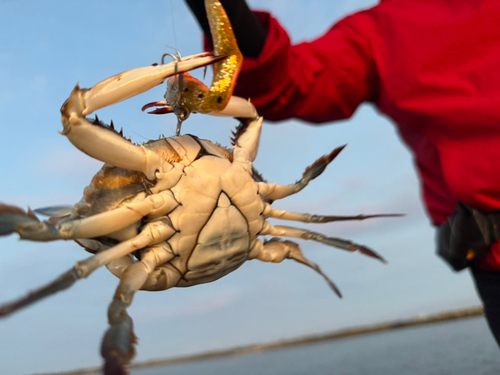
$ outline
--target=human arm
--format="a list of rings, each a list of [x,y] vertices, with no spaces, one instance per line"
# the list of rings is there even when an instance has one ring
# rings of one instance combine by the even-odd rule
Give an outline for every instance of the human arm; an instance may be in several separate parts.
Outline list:
[[[267,120],[281,120],[289,118],[297,118],[318,123],[350,117],[360,103],[365,101],[378,102],[379,81],[369,38],[374,34],[372,21],[366,12],[359,13],[343,20],[330,29],[325,35],[311,42],[292,46],[287,33],[275,19],[267,13],[259,12],[251,13],[243,0],[222,0],[235,31],[236,38],[245,59],[234,94],[251,99],[258,110]],[[206,20],[200,5],[204,0],[186,0],[201,24],[202,28]],[[263,39],[259,25],[266,31]]]
[[[266,13],[257,12],[258,17],[268,30],[266,42],[257,59],[245,59],[235,91],[235,95],[250,98],[260,113],[268,120],[278,121],[289,118],[297,118],[316,123],[331,121],[350,117],[359,105],[366,101],[378,103],[379,80],[369,36],[372,26],[370,16],[364,13],[360,13],[345,19],[336,24],[321,37],[310,42],[291,45],[288,34],[274,18]]]

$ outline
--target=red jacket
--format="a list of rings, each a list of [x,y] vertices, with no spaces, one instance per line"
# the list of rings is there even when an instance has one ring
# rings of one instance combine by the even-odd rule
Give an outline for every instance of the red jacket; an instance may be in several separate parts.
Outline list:
[[[318,123],[347,118],[365,101],[374,103],[380,111],[394,120],[404,140],[413,151],[422,182],[424,201],[435,225],[442,223],[460,200],[486,213],[500,209],[500,2],[492,0],[386,0],[374,7],[347,17],[336,24],[321,37],[313,41],[292,46],[286,32],[275,19],[265,13],[257,13],[268,29],[268,39],[258,59],[246,59],[234,95],[251,98],[261,115],[272,121],[295,118]],[[488,269],[500,269],[500,246],[497,242],[479,267]],[[257,76],[260,85],[253,85]]]

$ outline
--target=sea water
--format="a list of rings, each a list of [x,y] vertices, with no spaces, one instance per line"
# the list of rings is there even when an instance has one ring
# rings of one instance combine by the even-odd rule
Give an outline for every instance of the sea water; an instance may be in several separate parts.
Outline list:
[[[500,374],[500,351],[489,331],[484,318],[475,318],[384,332],[273,351],[237,357],[221,358],[162,367],[133,370],[131,375],[311,375],[489,375]]]

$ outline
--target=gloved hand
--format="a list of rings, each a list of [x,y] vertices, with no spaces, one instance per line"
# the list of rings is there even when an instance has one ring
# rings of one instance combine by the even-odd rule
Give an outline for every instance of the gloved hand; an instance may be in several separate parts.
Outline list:
[[[267,31],[254,13],[253,14],[244,0],[219,0],[223,6],[231,23],[238,45],[243,56],[256,58],[260,53],[264,45],[267,35]],[[204,0],[185,0],[206,35],[210,38],[210,31],[204,4]]]

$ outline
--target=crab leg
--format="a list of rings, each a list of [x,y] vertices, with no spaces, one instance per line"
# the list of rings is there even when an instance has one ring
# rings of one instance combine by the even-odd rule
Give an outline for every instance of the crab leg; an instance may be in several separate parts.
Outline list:
[[[155,215],[162,216],[173,210],[178,204],[170,191],[164,193],[151,195],[140,201],[125,203],[122,206],[110,211],[104,212],[84,219],[74,220],[57,225],[60,233],[72,239],[97,237],[115,232],[128,226],[138,221],[142,218],[148,215]]]
[[[140,201],[124,203],[121,207],[85,218],[81,219],[63,221],[53,224],[48,221],[39,222],[34,214],[26,213],[18,207],[4,205],[0,205],[0,235],[5,235],[16,231],[21,238],[36,241],[48,241],[60,239],[77,239],[97,237],[109,234],[124,228],[138,221],[143,217],[151,214],[161,216],[173,210],[178,204],[170,191],[151,195]]]
[[[159,155],[143,146],[138,146],[131,143],[115,132],[93,124],[83,117],[72,113],[67,117],[63,114],[63,121],[64,129],[62,134],[66,136],[73,145],[86,154],[98,160],[121,168],[139,171],[145,174],[148,179],[155,180],[155,173],[166,163]],[[78,88],[74,89],[72,96],[77,94]]]
[[[269,183],[259,182],[259,193],[267,200],[271,200],[281,199],[299,192],[307,186],[309,182],[320,175],[325,170],[328,165],[345,147],[345,145],[334,149],[329,155],[325,155],[318,159],[304,171],[303,176],[300,180],[293,184],[285,185],[267,184]]]
[[[177,269],[168,263],[175,255],[167,241],[150,247],[142,252],[141,258],[147,252],[152,252],[156,258],[158,267],[152,272],[142,286],[141,289],[150,291],[165,290],[176,286],[181,277],[181,275]],[[117,277],[121,279],[124,273],[134,262],[133,258],[129,255],[126,256],[111,262],[106,265],[109,271]]]
[[[13,302],[0,306],[0,317],[6,316],[39,300],[66,289],[73,285],[79,279],[88,277],[94,271],[98,268],[113,261],[121,258],[135,251],[156,243],[162,242],[169,238],[175,230],[171,228],[168,224],[159,220],[147,224],[143,230],[135,237],[110,248],[82,261],[76,263],[74,267],[49,284],[30,293],[26,296],[19,299]]]
[[[234,133],[233,146],[234,151],[233,154],[233,162],[241,164],[250,172],[251,170],[251,164],[255,159],[257,155],[262,127],[263,120],[262,116],[257,118],[243,120]]]
[[[314,263],[309,261],[304,255],[299,247],[296,243],[289,241],[283,241],[277,238],[273,238],[265,243],[258,240],[257,241],[249,253],[249,259],[258,259],[265,262],[281,263],[285,259],[292,259],[311,268],[321,275],[326,281],[332,290],[341,298],[342,296],[340,291],[330,278],[321,270],[319,266]]]
[[[156,171],[160,169],[165,163],[158,154],[142,146],[137,146],[126,140],[119,134],[104,127],[93,124],[87,120],[85,116],[100,108],[113,104],[144,92],[161,83],[168,77],[181,72],[207,65],[225,58],[225,56],[221,56],[197,55],[196,58],[190,57],[177,62],[161,65],[134,69],[111,77],[99,83],[91,89],[80,89],[77,84],[70,96],[61,108],[63,132],[73,145],[85,153],[97,159],[114,166],[144,172],[149,179],[154,180]]]
[[[108,322],[110,326],[104,336],[101,347],[101,354],[105,360],[104,370],[105,374],[120,374],[124,371],[123,366],[127,364],[134,355],[135,350],[133,346],[136,342],[136,338],[133,331],[133,322],[126,310],[131,304],[135,292],[139,290],[158,265],[167,260],[175,255],[162,252],[160,258],[157,252],[151,250],[147,250],[141,253],[141,261],[133,264],[126,269],[122,276],[118,287],[108,310]]]
[[[298,238],[317,241],[325,244],[334,247],[351,252],[359,251],[360,253],[378,259],[384,263],[387,263],[383,258],[372,250],[362,245],[351,242],[351,241],[333,237],[328,237],[318,233],[302,229],[285,226],[273,226],[266,222],[263,229],[260,234],[263,235],[268,235]]]
[[[272,207],[270,204],[266,203],[265,206],[264,215],[265,219],[270,217],[284,220],[297,221],[309,223],[324,223],[336,221],[364,220],[366,219],[386,217],[399,217],[404,216],[401,214],[385,214],[363,215],[363,214],[351,216],[331,216],[313,215],[305,213],[294,213],[283,210],[279,210]]]

